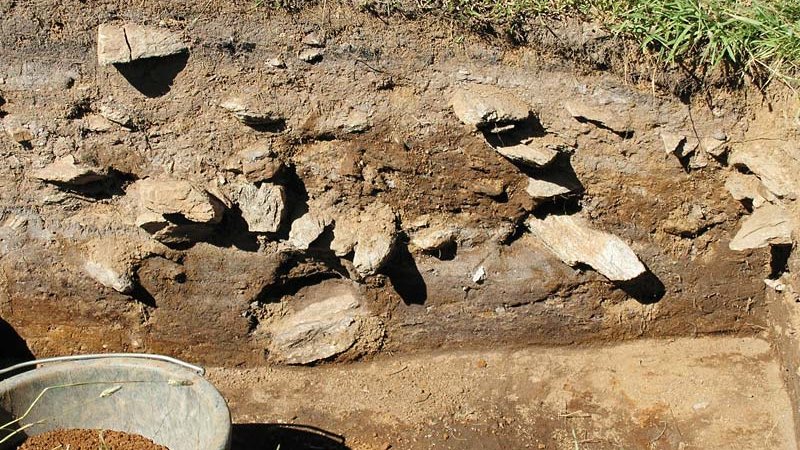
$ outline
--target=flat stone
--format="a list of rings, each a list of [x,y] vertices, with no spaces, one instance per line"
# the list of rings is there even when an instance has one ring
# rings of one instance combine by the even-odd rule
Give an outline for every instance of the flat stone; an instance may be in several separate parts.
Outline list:
[[[317,48],[309,48],[303,50],[298,54],[298,58],[302,61],[312,64],[321,61],[324,55],[324,50]]]
[[[574,189],[554,182],[539,179],[529,178],[527,187],[526,188],[526,192],[532,197],[537,200],[549,200],[561,196],[565,196],[574,192]]]
[[[574,100],[565,102],[564,105],[571,116],[578,120],[587,121],[601,126],[621,135],[632,133],[631,122],[629,115],[608,104],[593,104],[588,101]]]
[[[800,148],[794,144],[789,144],[782,146],[756,142],[735,149],[730,156],[729,160],[731,164],[737,167],[745,167],[757,176],[766,188],[776,196],[782,198],[797,199],[800,195]]]
[[[458,235],[458,228],[445,224],[435,224],[417,231],[412,234],[409,242],[412,250],[421,250],[427,252],[438,250],[455,241]]]
[[[225,208],[223,204],[205,190],[197,187],[188,181],[175,179],[162,180],[146,179],[136,183],[139,194],[140,204],[143,209],[160,216],[171,215],[180,215],[185,219],[197,223],[212,224],[221,222]]]
[[[97,48],[98,64],[106,65],[131,62],[139,59],[169,56],[187,51],[188,47],[182,42],[178,35],[162,28],[127,23],[122,25],[104,24],[98,25]]]
[[[555,159],[558,154],[556,150],[543,146],[537,145],[533,142],[529,144],[521,144],[505,147],[498,146],[493,148],[503,156],[513,161],[519,162],[523,164],[535,167],[542,167],[548,165]]]
[[[647,270],[630,247],[618,237],[592,228],[586,220],[575,216],[557,216],[551,215],[542,220],[531,216],[525,223],[533,235],[540,240],[542,244],[568,265],[574,266],[580,263],[587,264],[610,280],[615,281],[624,281],[631,280],[645,274]]]
[[[527,119],[530,114],[530,106],[513,95],[494,86],[476,84],[456,91],[451,100],[451,105],[456,115],[462,123],[481,129],[495,125],[518,122]]]
[[[286,315],[268,328],[271,338],[268,347],[271,359],[287,364],[307,364],[336,356],[353,347],[358,337],[360,318],[362,314],[358,293],[356,287],[339,284],[325,283],[325,293],[319,293],[323,289],[316,289],[317,295],[309,295],[314,299],[311,303]]]
[[[730,249],[740,251],[767,247],[769,245],[785,245],[792,244],[792,231],[798,224],[797,217],[793,217],[790,211],[780,206],[771,204],[767,204],[755,209],[751,215],[743,219],[739,230],[729,245]]]
[[[765,203],[777,200],[775,196],[764,187],[759,179],[754,175],[749,175],[736,172],[731,172],[726,179],[725,186],[735,200],[740,201],[751,201],[753,206],[757,208]]]
[[[238,183],[231,188],[231,196],[233,200],[239,207],[250,232],[274,233],[279,230],[286,212],[286,196],[283,186],[263,183],[259,186],[247,183]]]
[[[279,123],[285,119],[280,114],[268,108],[258,108],[248,103],[251,103],[239,97],[234,97],[223,102],[220,106],[231,112],[239,121],[246,125],[251,126],[267,125]]]
[[[76,164],[74,157],[71,155],[67,155],[44,167],[34,172],[32,177],[46,182],[73,185],[77,186],[86,184],[105,179],[106,175],[105,171],[100,168]]]

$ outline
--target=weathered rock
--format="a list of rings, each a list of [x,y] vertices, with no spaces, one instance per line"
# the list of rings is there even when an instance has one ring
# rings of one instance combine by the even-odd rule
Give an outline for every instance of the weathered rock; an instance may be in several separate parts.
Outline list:
[[[128,293],[132,291],[134,287],[134,283],[130,276],[126,273],[118,271],[111,267],[102,263],[89,260],[84,264],[84,269],[90,277],[102,285],[115,290],[121,293]]]
[[[505,193],[506,187],[504,180],[496,178],[482,178],[475,180],[475,183],[471,187],[472,191],[481,194],[491,197],[498,197]]]
[[[257,187],[253,184],[245,183],[238,183],[231,188],[231,196],[233,200],[239,207],[250,232],[273,233],[279,230],[286,211],[286,198],[283,186],[264,183]]]
[[[119,125],[130,129],[133,125],[133,120],[129,112],[124,108],[118,105],[102,105],[99,110],[99,114],[106,119]]]
[[[19,144],[27,144],[33,139],[33,135],[30,130],[24,127],[17,125],[13,124],[9,124],[4,126],[6,132],[9,137],[15,142]]]
[[[792,243],[792,230],[798,225],[798,218],[789,210],[777,205],[767,204],[755,209],[751,215],[743,219],[739,230],[728,246],[733,250],[740,251],[765,247],[769,245],[784,245]]]
[[[410,251],[419,250],[429,252],[441,249],[447,245],[455,242],[459,231],[456,227],[445,224],[434,224],[413,233],[410,239]]]
[[[136,183],[141,207],[147,212],[162,216],[179,215],[184,219],[192,222],[213,224],[221,221],[224,211],[224,205],[216,198],[209,194],[206,190],[196,187],[188,181],[172,179],[163,180],[146,179]],[[151,215],[146,215],[145,217],[154,217]]]
[[[145,256],[152,254],[152,248],[144,242],[132,241],[122,237],[94,239],[86,243],[86,254],[83,269],[91,278],[100,284],[121,293],[127,294],[133,291],[135,287],[135,268]]]
[[[718,158],[725,154],[728,150],[728,147],[725,145],[727,141],[727,137],[723,134],[721,135],[711,136],[701,139],[700,144],[701,148],[707,153],[712,156]]]
[[[527,193],[536,200],[546,200],[561,196],[565,196],[571,194],[575,189],[568,186],[546,180],[529,178],[526,190]]]
[[[83,185],[104,179],[106,176],[105,170],[95,167],[87,166],[76,164],[74,157],[71,155],[67,155],[44,167],[34,172],[33,177],[37,179],[51,183],[74,185]]]
[[[725,186],[735,200],[740,201],[750,201],[754,207],[758,208],[765,203],[777,200],[775,196],[764,187],[759,179],[753,175],[748,175],[737,172],[731,172],[726,179]]]
[[[121,25],[103,24],[98,26],[97,45],[98,64],[106,65],[131,62],[139,59],[169,56],[187,51],[187,47],[175,33],[156,27],[144,26],[129,23]]]
[[[288,243],[295,248],[303,250],[308,249],[311,244],[324,232],[325,228],[332,223],[332,218],[325,213],[311,210],[293,222],[290,230]]]
[[[269,59],[267,63],[270,67],[276,68],[285,68],[286,66],[285,62],[282,58],[276,57]]]
[[[388,259],[394,247],[396,236],[396,217],[390,206],[379,203],[372,203],[356,219],[346,214],[340,214],[335,219],[334,238],[331,244],[331,248],[337,256],[345,256],[354,250],[353,264],[361,276],[374,275]]]
[[[531,217],[526,221],[526,225],[535,237],[547,248],[568,265],[573,266],[579,263],[587,264],[610,280],[615,281],[624,281],[631,280],[645,274],[647,270],[630,247],[618,237],[592,228],[586,220],[575,216],[556,216],[552,215],[542,219]]]
[[[665,152],[668,154],[676,154],[680,150],[682,145],[686,143],[686,136],[684,135],[674,133],[665,131],[660,133],[660,136],[664,145]]]
[[[255,183],[265,181],[272,180],[280,174],[284,167],[283,163],[279,160],[271,149],[269,142],[263,141],[250,146],[228,159],[226,164],[225,169],[236,173],[242,173],[248,181]]]
[[[451,101],[451,105],[457,117],[465,124],[481,129],[500,124],[507,124],[522,121],[528,118],[530,111],[529,105],[507,92],[493,86],[483,85],[471,85],[470,87],[456,91]]]
[[[394,247],[396,235],[396,215],[388,205],[372,204],[362,213],[358,233],[358,240],[355,246],[355,251],[353,263],[357,271],[362,275],[371,275],[377,272],[389,258]]]
[[[663,231],[669,234],[685,237],[692,237],[696,236],[706,229],[714,225],[724,222],[725,218],[724,214],[719,214],[713,215],[709,213],[701,206],[696,204],[692,204],[687,202],[670,212],[669,217],[664,222],[662,226]]]
[[[94,132],[105,132],[111,130],[114,125],[112,121],[109,120],[101,115],[97,114],[89,114],[83,118],[83,125],[84,129]]]
[[[326,38],[324,34],[316,32],[311,32],[304,36],[301,42],[305,45],[313,47],[324,47],[326,42]]]
[[[327,283],[318,287],[315,291],[320,292],[324,286],[327,292],[311,296],[314,301],[278,320],[268,328],[271,338],[268,347],[271,359],[287,364],[306,364],[330,358],[343,353],[354,346],[358,338],[361,318],[364,314],[360,306],[360,296],[356,287],[339,283]]]
[[[321,61],[324,55],[324,50],[317,48],[309,48],[303,50],[298,54],[298,58],[302,61],[312,64]]]
[[[241,97],[234,97],[223,102],[220,106],[228,110],[242,123],[249,126],[256,126],[276,124],[282,122],[284,119],[281,114],[269,108],[255,106]]]
[[[767,145],[756,142],[748,145],[736,148],[732,153],[729,160],[731,164],[737,167],[745,167],[757,176],[766,188],[777,197],[793,199],[800,197],[800,152],[800,147],[789,144],[782,146],[774,145]]]
[[[496,151],[505,157],[513,161],[519,162],[523,164],[535,167],[542,167],[551,163],[558,155],[557,151],[545,146],[537,145],[535,141],[528,144],[521,143],[521,144],[505,147],[500,146],[494,147]]]
[[[580,121],[587,121],[601,126],[621,135],[626,135],[633,132],[631,125],[632,120],[629,114],[619,110],[606,104],[594,104],[588,101],[574,100],[570,101],[564,103],[567,110],[571,116]]]

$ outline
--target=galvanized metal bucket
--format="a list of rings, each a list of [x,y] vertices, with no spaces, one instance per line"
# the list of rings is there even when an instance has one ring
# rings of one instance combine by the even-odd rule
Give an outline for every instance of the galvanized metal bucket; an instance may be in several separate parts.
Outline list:
[[[46,365],[12,377],[0,382],[0,428],[0,450],[14,449],[24,438],[56,429],[75,428],[109,430],[139,434],[173,450],[228,450],[230,446],[231,422],[229,410],[220,393],[203,377],[204,369],[165,356],[141,354],[112,354],[108,355],[87,355],[34,361],[2,370],[0,374],[29,365]]]

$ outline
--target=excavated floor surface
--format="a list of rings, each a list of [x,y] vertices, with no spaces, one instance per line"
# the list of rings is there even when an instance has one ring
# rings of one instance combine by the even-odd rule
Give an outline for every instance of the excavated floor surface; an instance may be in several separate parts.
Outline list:
[[[697,339],[643,340],[611,347],[563,348],[422,353],[346,365],[301,368],[211,369],[210,378],[228,399],[235,419],[234,449],[285,449],[295,448],[371,450],[402,449],[736,449],[796,449],[791,403],[782,383],[780,366],[766,341],[756,338],[708,338]]]

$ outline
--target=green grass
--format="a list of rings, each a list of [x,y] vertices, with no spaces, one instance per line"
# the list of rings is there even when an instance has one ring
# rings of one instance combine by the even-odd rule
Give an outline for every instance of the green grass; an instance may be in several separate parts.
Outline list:
[[[471,28],[480,30],[493,29],[519,30],[532,20],[570,16],[599,21],[615,34],[638,43],[643,51],[654,54],[665,64],[677,64],[703,73],[720,72],[729,77],[740,78],[748,74],[760,83],[776,78],[789,83],[796,83],[800,67],[800,0],[356,0],[363,7],[375,13],[385,15],[399,12],[406,15],[440,15]]]

